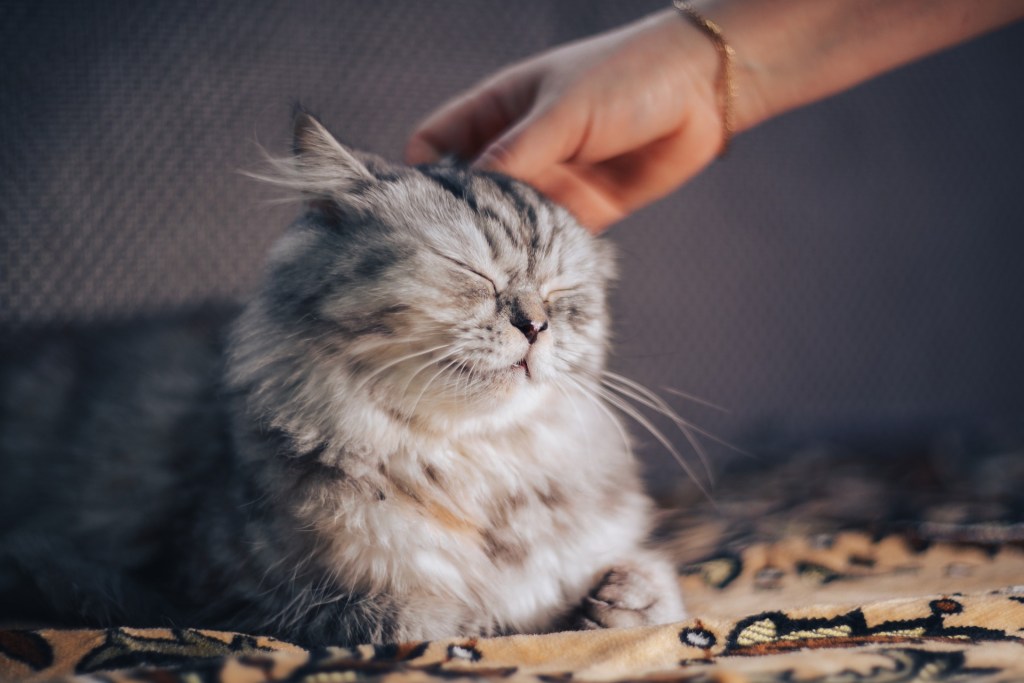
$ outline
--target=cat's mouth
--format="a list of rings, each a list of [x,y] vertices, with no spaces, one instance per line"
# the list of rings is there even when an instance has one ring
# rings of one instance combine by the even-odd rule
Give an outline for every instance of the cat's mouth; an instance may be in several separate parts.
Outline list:
[[[529,366],[527,361],[525,357],[518,361],[511,366],[513,370],[517,370],[521,369],[524,370],[526,378],[530,378],[531,376]]]

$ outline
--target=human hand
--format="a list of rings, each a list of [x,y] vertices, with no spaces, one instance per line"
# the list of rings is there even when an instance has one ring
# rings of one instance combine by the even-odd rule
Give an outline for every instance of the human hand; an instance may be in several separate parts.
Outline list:
[[[405,157],[412,164],[433,162],[450,153],[480,168],[502,172],[526,181],[566,208],[595,233],[676,188],[706,166],[719,152],[723,134],[714,85],[718,61],[713,43],[674,11],[662,12],[622,28],[560,47],[511,66],[440,108],[419,125],[406,146]]]
[[[566,45],[512,66],[448,103],[422,122],[407,144],[406,157],[410,163],[427,163],[449,154],[525,180],[570,209],[582,223],[597,232],[687,181],[714,158],[722,144],[722,124],[716,102],[717,53],[711,41],[689,22],[670,9],[621,28]],[[895,67],[1024,17],[1022,0],[989,0],[983,3],[965,3],[960,0],[889,0],[883,3],[865,3],[860,0],[711,0],[700,3],[700,11],[723,27],[742,60],[737,64],[733,124],[738,132],[781,113],[828,96]]]

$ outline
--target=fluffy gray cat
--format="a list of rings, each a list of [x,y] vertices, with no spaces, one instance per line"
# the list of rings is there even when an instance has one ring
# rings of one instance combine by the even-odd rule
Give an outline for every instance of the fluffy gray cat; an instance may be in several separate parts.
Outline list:
[[[651,512],[621,425],[600,398],[607,343],[606,289],[614,268],[608,244],[591,237],[562,210],[519,181],[451,166],[403,167],[345,148],[309,115],[298,115],[294,157],[273,162],[272,181],[302,194],[306,210],[274,247],[263,285],[220,340],[215,321],[200,318],[111,329],[80,338],[36,341],[28,352],[10,352],[2,374],[0,538],[0,616],[54,623],[204,626],[263,633],[306,644],[348,644],[660,623],[684,617],[673,567],[645,544]]]

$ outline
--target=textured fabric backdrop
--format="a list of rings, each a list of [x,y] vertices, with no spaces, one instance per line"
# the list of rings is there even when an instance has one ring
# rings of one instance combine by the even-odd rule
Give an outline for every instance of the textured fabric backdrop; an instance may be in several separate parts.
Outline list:
[[[731,155],[668,199],[626,221],[611,234],[622,250],[623,278],[616,299],[619,369],[653,387],[674,386],[727,406],[728,416],[676,400],[683,414],[728,436],[755,433],[765,425],[803,430],[903,431],[996,418],[1010,421],[1024,414],[1024,138],[1019,127],[1024,118],[1024,26],[1016,26],[883,78],[852,92],[770,123],[739,138]],[[266,191],[236,172],[258,162],[257,142],[274,151],[286,150],[290,107],[300,99],[346,141],[395,158],[416,120],[451,95],[505,63],[562,41],[608,28],[661,7],[663,2],[610,0],[401,2],[58,2],[0,2],[0,324],[6,329],[47,323],[103,319],[243,297],[257,277],[265,251],[295,209],[265,205]]]

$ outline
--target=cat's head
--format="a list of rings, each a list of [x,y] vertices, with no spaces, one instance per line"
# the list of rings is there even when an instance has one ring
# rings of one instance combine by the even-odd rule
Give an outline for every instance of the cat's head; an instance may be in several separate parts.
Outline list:
[[[569,214],[521,182],[448,164],[408,168],[342,146],[317,120],[303,113],[297,117],[293,158],[276,162],[272,181],[300,192],[307,210],[274,248],[265,285],[248,311],[237,340],[239,362],[251,369],[250,384],[284,394],[276,399],[310,406],[328,400],[369,401],[397,420],[447,429],[487,416],[512,417],[596,375],[603,365],[607,338],[606,288],[615,268],[608,245],[590,236]]]

